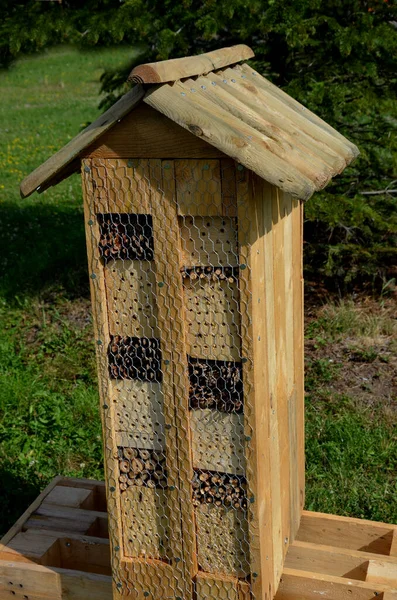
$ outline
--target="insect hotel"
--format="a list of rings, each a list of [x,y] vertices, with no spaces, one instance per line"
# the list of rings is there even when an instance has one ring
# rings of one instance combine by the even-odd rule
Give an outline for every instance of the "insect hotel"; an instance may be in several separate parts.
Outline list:
[[[99,482],[57,479],[6,537],[1,558],[21,553],[52,578],[51,598],[106,599],[128,596],[138,600],[272,600],[279,586],[279,598],[315,598],[355,590],[353,598],[373,598],[374,586],[360,581],[356,586],[342,576],[365,562],[363,548],[377,537],[396,534],[391,526],[358,526],[353,519],[345,519],[347,535],[343,536],[344,519],[304,512],[304,444],[302,242],[302,202],[324,186],[358,155],[357,147],[243,62],[254,56],[248,47],[241,45],[198,56],[138,66],[130,74],[135,86],[102,116],[22,182],[22,196],[45,190],[81,168],[89,272],[97,353],[104,446],[109,542],[107,536],[104,489]],[[4,590],[24,594],[13,581],[36,581],[23,562],[5,574]],[[29,553],[39,522],[43,550]],[[38,579],[34,593],[46,583]]]

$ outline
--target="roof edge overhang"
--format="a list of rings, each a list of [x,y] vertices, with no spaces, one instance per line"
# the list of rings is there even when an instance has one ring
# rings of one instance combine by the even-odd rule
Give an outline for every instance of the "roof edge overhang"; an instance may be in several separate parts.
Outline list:
[[[174,75],[183,73],[184,77],[175,81],[154,85],[138,84],[88,127],[22,181],[20,189],[23,199],[35,191],[42,192],[80,169],[80,156],[89,147],[143,101],[189,132],[205,141],[272,184],[300,200],[307,200],[314,192],[323,189],[333,177],[343,171],[359,154],[357,147],[320,118],[248,66],[237,62],[254,55],[247,46],[241,45],[194,57],[177,60],[177,70],[174,60],[158,63],[160,76],[167,62]],[[207,59],[210,54],[212,65],[217,64],[219,69],[208,71]],[[217,53],[218,61],[213,57]]]

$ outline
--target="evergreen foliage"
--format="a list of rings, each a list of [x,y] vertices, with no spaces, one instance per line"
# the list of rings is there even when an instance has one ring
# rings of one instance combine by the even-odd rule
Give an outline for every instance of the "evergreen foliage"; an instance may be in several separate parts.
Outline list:
[[[124,83],[131,68],[138,63],[198,53],[226,45],[245,42],[257,53],[252,65],[267,77],[320,116],[359,146],[361,157],[339,177],[307,203],[305,228],[307,277],[316,279],[320,277],[341,290],[368,282],[383,287],[395,277],[397,228],[396,204],[397,172],[397,3],[390,0],[194,0],[89,0],[83,3],[73,0],[15,3],[10,0],[0,0],[0,8],[4,16],[0,31],[0,61],[5,66],[20,52],[32,52],[63,41],[85,46],[125,43],[142,50],[137,60],[103,76],[102,84],[109,104],[126,89]],[[388,189],[385,193],[370,195],[365,193]]]

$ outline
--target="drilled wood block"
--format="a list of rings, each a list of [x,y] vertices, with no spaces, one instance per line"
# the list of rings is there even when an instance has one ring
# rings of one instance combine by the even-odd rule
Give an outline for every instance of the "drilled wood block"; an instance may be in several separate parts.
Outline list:
[[[220,160],[175,160],[175,170],[176,192],[179,215],[222,215],[222,196],[220,166]]]
[[[242,414],[230,413],[224,413],[209,409],[197,409],[191,411],[190,421],[192,436],[193,466],[196,468],[245,475],[244,441],[244,419]]]
[[[123,380],[111,380],[111,390],[114,409],[114,417],[117,442],[117,446],[161,450],[165,449],[163,402],[163,396],[161,384],[157,383],[125,379]]]
[[[179,218],[181,241],[181,260],[182,264],[185,268],[210,265],[215,266],[238,266],[237,227],[236,219],[227,217],[186,216]]]
[[[210,504],[196,507],[196,516],[198,560],[200,570],[210,573],[219,573],[243,578],[249,574],[249,559],[248,526],[245,511],[238,509],[219,507]]]
[[[128,490],[120,496],[122,520],[123,548],[125,557],[136,557],[164,559],[169,555],[169,544],[171,533],[168,528],[169,522],[167,499],[167,491],[155,488],[139,487],[128,487]]]
[[[159,332],[157,326],[157,318],[155,292],[155,276],[153,263],[149,261],[127,260],[116,260],[107,265],[104,271],[109,323],[109,329],[111,334],[121,333],[123,335],[135,337],[159,338]]]
[[[185,278],[184,283],[186,334],[186,344],[188,354],[195,358],[218,360],[240,360],[240,337],[239,290],[236,282],[231,283],[227,280],[220,280],[214,281],[207,278],[201,279]]]

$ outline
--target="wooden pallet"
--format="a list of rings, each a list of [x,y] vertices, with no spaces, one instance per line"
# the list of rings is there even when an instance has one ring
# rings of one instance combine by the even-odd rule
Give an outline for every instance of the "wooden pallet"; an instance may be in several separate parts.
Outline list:
[[[8,600],[12,597],[18,600],[112,600],[109,543],[107,536],[107,516],[104,484],[97,481],[56,477],[3,538],[0,548],[0,600]],[[280,586],[275,600],[348,600],[397,600],[397,526],[374,522],[304,511],[298,535],[288,552]],[[227,598],[219,587],[212,585],[210,600]]]
[[[91,480],[58,477],[53,480],[3,538],[0,547],[0,600],[13,598],[17,600],[112,600],[111,571],[106,508],[105,487],[104,483]]]

